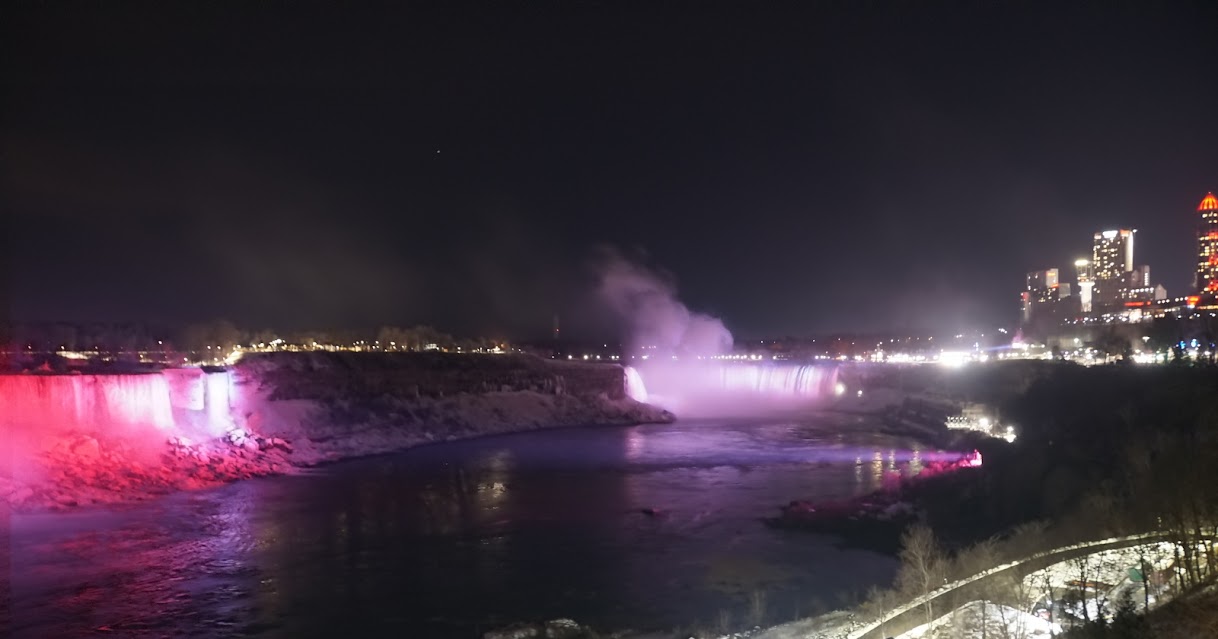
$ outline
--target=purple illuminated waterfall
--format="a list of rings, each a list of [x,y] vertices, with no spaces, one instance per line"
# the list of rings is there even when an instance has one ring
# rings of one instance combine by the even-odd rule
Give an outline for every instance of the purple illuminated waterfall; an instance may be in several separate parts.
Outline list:
[[[647,403],[649,396],[645,385],[639,372],[633,367],[628,366],[624,368],[625,388],[627,396],[639,402]]]
[[[837,368],[829,365],[806,365],[766,362],[653,362],[627,369],[627,388],[632,397],[636,397],[634,389],[640,389],[649,402],[685,416],[728,415],[752,414],[807,405],[833,396],[837,382]]]
[[[769,397],[773,399],[803,398],[816,399],[831,392],[836,382],[836,368],[826,366],[750,364],[726,364],[718,366],[718,375],[720,379],[720,388],[727,392],[740,392]]]

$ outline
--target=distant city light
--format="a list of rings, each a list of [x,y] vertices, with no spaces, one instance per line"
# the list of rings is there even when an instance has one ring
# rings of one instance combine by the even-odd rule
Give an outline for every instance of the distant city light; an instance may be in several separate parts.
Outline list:
[[[940,364],[948,367],[962,367],[969,359],[969,354],[965,352],[951,351],[942,351],[939,356],[938,361]]]

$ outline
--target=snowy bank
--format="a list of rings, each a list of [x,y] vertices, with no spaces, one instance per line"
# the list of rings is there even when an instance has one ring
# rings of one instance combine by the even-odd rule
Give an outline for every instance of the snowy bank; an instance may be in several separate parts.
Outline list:
[[[280,438],[292,442],[295,463],[309,464],[402,449],[422,444],[551,427],[669,422],[675,418],[669,413],[626,397],[624,369],[616,365],[555,362],[528,356],[405,354],[308,353],[304,354],[262,354],[244,358],[232,371],[232,412],[236,428],[266,437]]]
[[[229,370],[174,369],[146,375],[0,375],[0,502],[22,511],[137,500],[176,490],[197,488],[249,477],[290,472],[295,468],[364,455],[395,451],[422,444],[551,427],[669,422],[673,415],[625,396],[623,368],[613,365],[555,362],[522,356],[416,354],[280,353],[249,356]]]

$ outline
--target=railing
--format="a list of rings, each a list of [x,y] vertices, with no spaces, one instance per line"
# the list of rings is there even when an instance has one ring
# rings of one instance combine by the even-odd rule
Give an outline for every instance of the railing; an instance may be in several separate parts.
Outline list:
[[[960,596],[983,591],[983,581],[1010,571],[1017,573],[1020,579],[1034,572],[1065,561],[1099,552],[1136,546],[1158,541],[1170,541],[1164,533],[1147,533],[1072,545],[1036,554],[1026,558],[1000,565],[964,579],[946,585],[930,593],[899,606],[876,621],[851,631],[846,635],[846,639],[883,639],[901,634],[926,623],[925,608],[929,603],[932,610],[942,611],[944,607],[934,605],[940,600],[952,598],[958,601]],[[944,611],[937,614],[941,617]]]

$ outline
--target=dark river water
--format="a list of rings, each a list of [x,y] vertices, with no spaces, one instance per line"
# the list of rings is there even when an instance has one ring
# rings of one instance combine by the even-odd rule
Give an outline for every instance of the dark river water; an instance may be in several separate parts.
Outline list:
[[[604,630],[712,627],[749,621],[779,622],[837,605],[845,594],[890,581],[896,566],[892,557],[840,547],[833,538],[769,529],[758,520],[792,499],[851,496],[878,488],[885,473],[949,455],[923,451],[904,439],[872,434],[839,416],[833,428],[825,421],[680,422],[672,425],[551,430],[447,444],[328,466],[305,475],[247,481],[118,509],[10,518],[8,525],[9,580],[0,597],[0,635],[29,638],[99,636],[233,636],[284,637],[322,636],[469,637],[512,622],[571,617]]]

